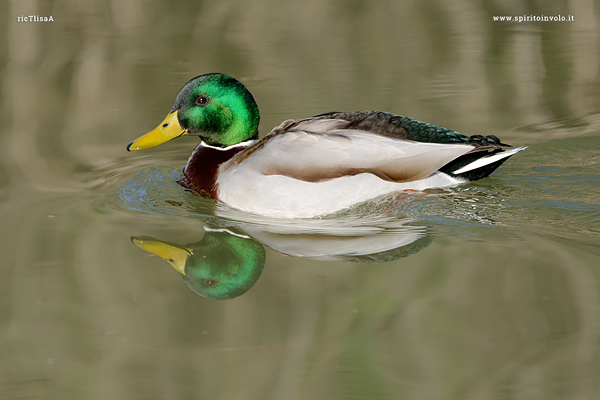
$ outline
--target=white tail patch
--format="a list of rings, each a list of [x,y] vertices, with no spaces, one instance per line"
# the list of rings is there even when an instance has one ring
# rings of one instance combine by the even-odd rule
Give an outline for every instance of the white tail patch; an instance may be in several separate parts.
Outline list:
[[[522,150],[528,148],[526,146],[507,150],[488,156],[480,158],[465,166],[451,173],[455,175],[474,170],[493,163],[498,161],[509,157]]]

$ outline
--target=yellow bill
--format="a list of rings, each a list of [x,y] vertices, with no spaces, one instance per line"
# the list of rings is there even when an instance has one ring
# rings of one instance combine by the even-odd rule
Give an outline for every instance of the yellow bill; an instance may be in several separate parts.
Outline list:
[[[187,258],[193,254],[193,250],[191,248],[170,243],[160,241],[151,237],[145,236],[131,238],[132,242],[137,246],[145,250],[162,258],[174,267],[173,268],[183,275],[185,275],[185,266]]]
[[[159,125],[159,126],[150,132],[140,137],[126,147],[128,151],[138,150],[152,148],[172,139],[185,135],[188,132],[180,126],[177,116],[177,110],[168,115]]]

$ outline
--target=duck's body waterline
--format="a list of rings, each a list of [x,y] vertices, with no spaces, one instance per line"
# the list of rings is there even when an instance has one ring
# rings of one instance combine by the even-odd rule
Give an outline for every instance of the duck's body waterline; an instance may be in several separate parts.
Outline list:
[[[129,145],[130,150],[152,147],[153,139],[157,144],[182,135],[198,135],[202,140],[190,156],[184,170],[186,186],[205,196],[215,198],[235,208],[258,214],[290,218],[312,217],[338,211],[384,194],[408,189],[419,190],[452,186],[487,176],[508,158],[524,148],[504,150],[499,139],[494,136],[466,136],[454,131],[408,118],[377,111],[370,112],[328,113],[305,119],[286,121],[258,141],[258,109],[251,95],[238,81],[220,74],[209,74],[192,79],[181,91],[169,116],[156,130]],[[227,121],[217,121],[224,114]],[[247,111],[232,112],[243,108]],[[227,132],[216,131],[230,128]]]

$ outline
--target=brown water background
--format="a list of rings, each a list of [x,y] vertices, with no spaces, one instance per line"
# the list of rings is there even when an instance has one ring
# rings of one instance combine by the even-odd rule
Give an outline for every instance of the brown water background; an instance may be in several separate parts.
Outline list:
[[[600,3],[589,0],[526,1],[306,0],[163,1],[157,0],[25,0],[0,2],[0,81],[1,87],[0,176],[0,399],[600,399]],[[124,146],[162,121],[180,88],[190,77],[209,72],[224,72],[244,82],[260,104],[262,134],[284,120],[335,110],[380,109],[445,126],[467,134],[493,134],[514,145],[528,146],[489,178],[455,189],[455,194],[421,202],[413,216],[427,226],[432,244],[413,255],[384,263],[325,262],[287,256],[269,248],[262,278],[248,293],[229,301],[206,300],[193,294],[167,264],[130,244],[130,235],[148,235],[180,243],[198,242],[203,232],[199,208],[209,214],[210,205],[169,188],[197,140],[186,137],[147,152],[127,153]],[[493,22],[493,16],[574,16],[573,22]],[[20,16],[54,17],[52,22],[18,22]],[[155,192],[146,192],[148,176],[158,181]],[[178,201],[165,204],[163,188],[172,197]]]

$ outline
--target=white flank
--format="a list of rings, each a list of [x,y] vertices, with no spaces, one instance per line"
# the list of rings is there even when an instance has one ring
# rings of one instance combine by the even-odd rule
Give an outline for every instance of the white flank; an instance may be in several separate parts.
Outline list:
[[[439,168],[456,158],[470,151],[474,147],[456,144],[421,143],[376,135],[358,130],[335,130],[327,134],[317,134],[300,131],[293,131],[273,138],[251,156],[238,164],[235,157],[220,166],[217,181],[219,199],[231,207],[257,214],[288,218],[306,218],[332,213],[376,197],[380,195],[408,189],[419,190],[452,186],[466,181],[437,171]],[[405,177],[399,181],[381,179],[376,174],[369,172],[351,174],[323,180],[297,179],[294,172],[313,172],[318,175],[319,170],[344,170],[349,168],[363,168],[367,171],[377,171],[383,175]]]
[[[466,182],[464,179],[453,177],[444,173],[437,172],[425,178],[410,182],[402,182],[398,183],[383,180],[372,174],[365,173],[318,182],[308,182],[281,175],[264,175],[259,172],[240,169],[232,173],[230,169],[224,176],[217,180],[220,200],[232,207],[249,212],[257,214],[283,218],[308,218],[332,213],[374,198],[380,195],[409,189],[421,191],[430,188],[439,188],[452,186]]]

